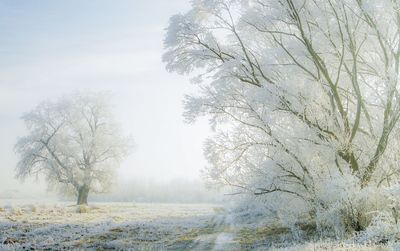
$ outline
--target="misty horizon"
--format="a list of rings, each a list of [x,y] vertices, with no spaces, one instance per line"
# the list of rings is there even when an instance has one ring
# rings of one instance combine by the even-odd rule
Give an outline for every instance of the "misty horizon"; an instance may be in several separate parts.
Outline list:
[[[147,0],[99,0],[93,1],[71,0],[0,0],[0,115],[1,121],[0,162],[0,250],[273,250],[277,251],[354,250],[400,250],[400,0]]]
[[[181,1],[171,1],[167,3],[152,1],[140,3],[129,1],[121,1],[110,10],[106,0],[94,3],[75,1],[54,4],[50,1],[44,1],[39,5],[32,3],[4,2],[0,3],[1,23],[6,34],[0,42],[1,51],[0,88],[1,102],[0,114],[3,118],[2,135],[3,140],[0,144],[0,159],[2,159],[2,174],[0,178],[0,191],[18,190],[20,194],[37,193],[50,193],[42,179],[27,178],[24,183],[14,178],[17,158],[13,148],[18,138],[26,133],[21,117],[40,102],[48,99],[53,100],[76,91],[106,91],[111,93],[113,109],[124,131],[133,136],[136,146],[132,154],[122,164],[118,171],[118,179],[154,180],[160,182],[167,182],[174,179],[200,179],[200,171],[206,164],[202,154],[203,144],[209,130],[205,120],[190,125],[183,122],[183,112],[182,101],[185,94],[193,89],[185,78],[167,72],[160,59],[163,49],[163,32],[171,15],[189,6]],[[153,5],[163,5],[159,14],[150,17],[142,14],[149,12]],[[78,16],[76,20],[71,22],[70,15]],[[102,22],[102,29],[98,27],[97,21]],[[153,100],[146,98],[152,92]]]

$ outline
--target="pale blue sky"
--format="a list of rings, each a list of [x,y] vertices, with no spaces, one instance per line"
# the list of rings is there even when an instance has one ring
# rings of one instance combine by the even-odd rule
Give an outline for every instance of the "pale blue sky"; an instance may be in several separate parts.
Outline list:
[[[13,178],[13,172],[17,159],[13,152],[13,146],[17,137],[25,133],[20,116],[34,107],[40,101],[47,98],[56,97],[75,90],[107,90],[113,92],[116,113],[126,132],[131,133],[139,147],[123,165],[120,172],[122,178],[139,177],[164,180],[176,177],[197,178],[200,170],[205,164],[202,153],[202,143],[208,132],[206,122],[202,121],[194,125],[187,125],[182,122],[182,101],[184,93],[194,91],[187,78],[165,72],[161,59],[163,48],[162,41],[169,17],[174,14],[188,10],[189,0],[95,0],[91,1],[73,0],[0,0],[0,106],[1,130],[0,153],[1,165],[0,190],[13,189],[20,185]],[[41,185],[36,189],[44,189]]]

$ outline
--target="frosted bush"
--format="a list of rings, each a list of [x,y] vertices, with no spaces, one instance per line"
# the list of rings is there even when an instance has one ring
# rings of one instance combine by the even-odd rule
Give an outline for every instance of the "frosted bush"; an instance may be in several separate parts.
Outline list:
[[[366,230],[359,233],[354,238],[356,242],[361,243],[384,243],[396,241],[400,240],[400,225],[395,222],[393,215],[389,212],[379,212],[373,219],[371,223]]]

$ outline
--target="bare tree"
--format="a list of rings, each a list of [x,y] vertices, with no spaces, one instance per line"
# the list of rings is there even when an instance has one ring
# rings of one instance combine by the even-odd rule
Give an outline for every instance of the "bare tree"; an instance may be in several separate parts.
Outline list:
[[[103,192],[108,190],[111,184],[114,172],[128,152],[130,145],[130,139],[121,135],[120,128],[116,123],[111,113],[106,94],[98,93],[79,93],[59,99],[55,102],[49,101],[42,102],[33,110],[27,113],[22,117],[29,131],[28,135],[19,139],[15,146],[16,151],[20,156],[20,160],[17,166],[17,177],[23,179],[30,175],[45,175],[49,185],[61,186],[62,189],[72,189],[77,195],[77,204],[87,204],[89,192]]]

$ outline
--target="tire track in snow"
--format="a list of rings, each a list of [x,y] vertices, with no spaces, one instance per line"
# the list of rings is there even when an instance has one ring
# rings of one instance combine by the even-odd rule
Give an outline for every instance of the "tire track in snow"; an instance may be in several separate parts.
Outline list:
[[[240,250],[240,246],[234,240],[236,235],[233,230],[232,222],[231,217],[224,214],[221,214],[216,216],[213,220],[215,233],[211,234],[204,235],[198,236],[195,242],[195,246],[193,250],[203,250],[222,251],[229,250],[231,251],[236,250]]]

